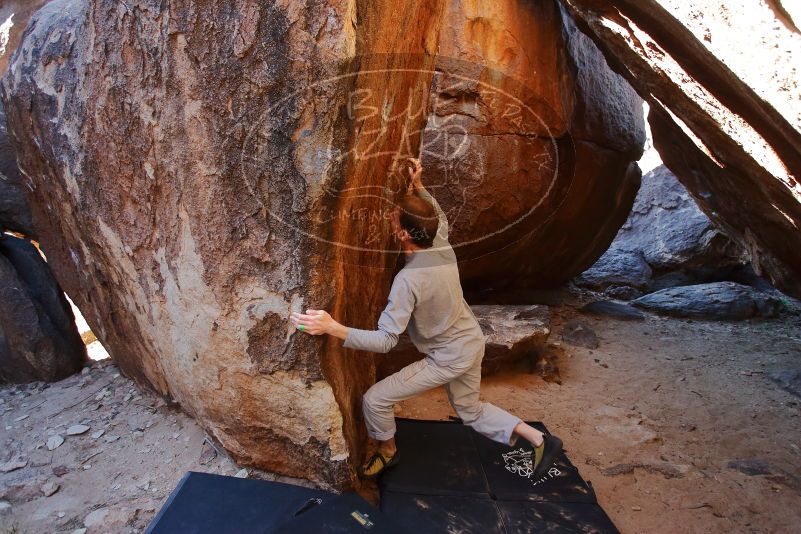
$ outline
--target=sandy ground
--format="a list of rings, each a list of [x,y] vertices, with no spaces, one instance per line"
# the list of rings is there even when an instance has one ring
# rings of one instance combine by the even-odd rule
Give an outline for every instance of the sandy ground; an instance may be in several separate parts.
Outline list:
[[[593,484],[602,505],[623,532],[789,532],[801,523],[801,402],[768,379],[771,369],[801,367],[801,319],[798,315],[734,323],[690,321],[649,316],[643,323],[581,316],[597,333],[601,345],[594,351],[560,342],[561,324],[578,313],[570,307],[553,308],[554,317],[548,352],[556,356],[562,383],[547,382],[522,366],[484,379],[482,397],[531,420],[542,420],[564,440],[572,461]],[[188,416],[154,396],[138,391],[107,359],[62,382],[0,389],[0,423],[3,469],[10,468],[19,456],[22,467],[0,474],[0,532],[83,532],[141,532],[186,470],[268,478],[272,475],[239,469],[233,461],[204,442],[205,434]],[[399,406],[398,415],[420,418],[447,418],[452,412],[441,389]],[[79,423],[89,427],[83,434],[68,435],[68,428]],[[53,450],[47,449],[58,441],[57,434],[65,441]]]

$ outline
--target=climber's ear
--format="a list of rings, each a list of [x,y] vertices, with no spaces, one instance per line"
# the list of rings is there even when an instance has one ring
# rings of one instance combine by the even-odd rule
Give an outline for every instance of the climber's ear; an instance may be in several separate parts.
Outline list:
[[[411,236],[408,231],[404,229],[400,229],[400,230],[396,232],[396,236],[399,242],[408,242],[411,238]]]

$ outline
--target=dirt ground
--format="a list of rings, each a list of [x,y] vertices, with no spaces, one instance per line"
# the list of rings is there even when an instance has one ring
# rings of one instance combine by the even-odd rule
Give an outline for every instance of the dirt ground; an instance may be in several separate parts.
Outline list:
[[[681,320],[648,316],[645,321],[635,322],[579,315],[572,306],[555,307],[548,352],[556,356],[562,384],[547,382],[522,366],[484,379],[482,397],[529,420],[543,420],[564,442],[573,462],[593,485],[603,506],[622,532],[789,532],[801,523],[801,401],[768,379],[771,370],[801,368],[801,318],[796,314],[734,323]],[[0,532],[107,532],[141,532],[187,470],[276,479],[268,474],[242,470],[221,451],[204,442],[205,434],[189,417],[155,397],[137,390],[109,360],[95,362],[85,373],[48,386],[44,384],[0,389],[0,423],[3,469],[25,465],[0,474]],[[398,406],[399,416],[422,418],[447,418],[452,412],[442,389]],[[595,350],[572,346],[559,340],[563,322],[578,316],[595,330],[601,345]],[[90,428],[81,434],[68,435],[68,428],[81,423]]]

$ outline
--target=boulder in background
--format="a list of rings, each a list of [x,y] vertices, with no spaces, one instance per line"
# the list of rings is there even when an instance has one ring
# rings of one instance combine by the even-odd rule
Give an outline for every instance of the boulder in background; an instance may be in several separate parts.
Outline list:
[[[603,52],[610,65],[630,82],[649,105],[648,119],[657,149],[664,163],[677,176],[710,219],[745,250],[756,272],[770,279],[774,286],[795,297],[801,296],[801,182],[801,94],[798,77],[801,37],[774,3],[749,0],[739,2],[688,0],[561,0],[582,28]]]
[[[26,240],[9,235],[0,235],[0,383],[18,383],[59,380],[79,371],[87,360],[87,353],[83,342],[75,326],[75,320],[70,306],[36,247]]]
[[[737,275],[745,255],[741,247],[722,233],[700,209],[684,187],[663,164],[645,174],[630,215],[609,248],[595,264],[575,279],[577,285],[598,291],[605,291],[610,296],[626,300],[639,297],[643,293],[679,285],[726,280]]]
[[[482,361],[482,374],[487,375],[498,371],[502,368],[533,354],[536,349],[544,345],[550,333],[550,312],[546,306],[538,305],[475,305],[470,306],[487,338],[484,357]],[[406,335],[402,335],[397,346],[385,355],[378,356],[377,371],[378,378],[386,377],[411,363],[424,357],[414,346]]]
[[[658,314],[684,318],[693,318],[711,320],[740,320],[755,317],[776,317],[784,308],[783,302],[774,296],[734,282],[718,282],[714,283],[668,288],[641,297],[633,301],[632,305]]]

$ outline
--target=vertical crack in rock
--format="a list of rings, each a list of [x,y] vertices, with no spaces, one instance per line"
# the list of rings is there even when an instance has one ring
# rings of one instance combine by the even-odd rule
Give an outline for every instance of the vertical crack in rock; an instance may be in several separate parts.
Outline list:
[[[356,75],[348,77],[348,102],[341,109],[337,126],[338,148],[344,155],[338,181],[330,185],[337,193],[324,208],[328,220],[335,222],[322,227],[319,232],[335,244],[333,250],[314,277],[327,298],[319,301],[329,305],[333,316],[352,326],[373,329],[384,305],[398,255],[397,245],[390,240],[388,216],[394,206],[393,202],[405,189],[405,178],[397,166],[398,158],[417,156],[434,65],[434,56],[443,3],[439,1],[405,0],[399,4],[358,0],[356,4],[355,58],[348,70]],[[375,365],[370,355],[341,347],[341,341],[328,339],[322,358],[323,369],[345,415],[345,434],[350,446],[353,466],[361,460],[365,435],[361,415],[361,396],[375,379]]]

